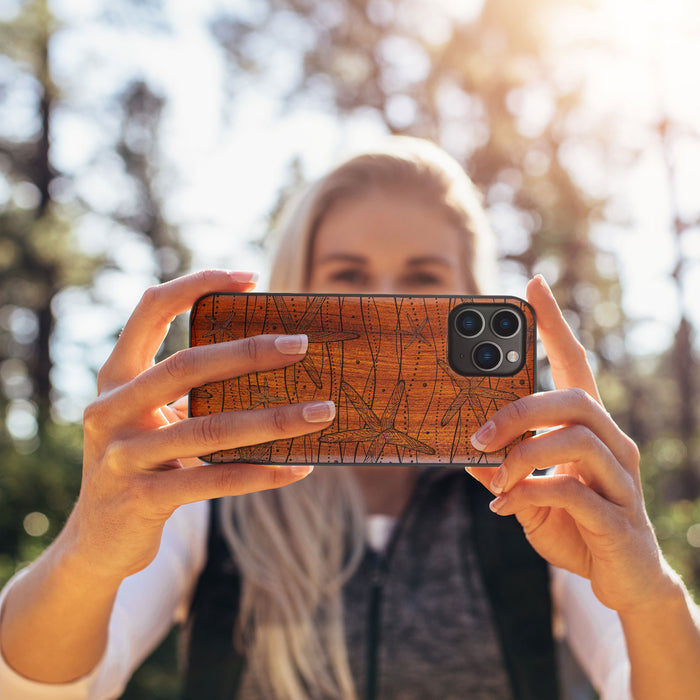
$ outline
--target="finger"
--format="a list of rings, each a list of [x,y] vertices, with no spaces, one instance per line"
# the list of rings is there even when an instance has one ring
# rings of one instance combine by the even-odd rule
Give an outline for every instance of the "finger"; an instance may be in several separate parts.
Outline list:
[[[314,469],[310,466],[289,466],[237,464],[224,464],[216,465],[204,464],[195,467],[164,472],[154,472],[148,475],[154,500],[168,512],[184,504],[226,496],[240,495],[284,486],[304,478]]]
[[[469,465],[465,467],[465,471],[482,484],[486,489],[490,490],[490,484],[494,475],[494,468],[492,465],[484,467],[485,466],[473,466]]]
[[[475,448],[481,451],[490,452],[501,449],[528,431],[570,425],[583,425],[596,435],[610,450],[618,462],[631,474],[636,474],[640,454],[635,444],[617,425],[597,401],[582,389],[570,388],[570,389],[532,394],[512,402],[497,411],[472,437],[471,441]]]
[[[114,443],[111,448],[115,453],[115,463],[124,465],[128,469],[139,463],[149,468],[176,463],[178,459],[210,454],[214,452],[288,438],[320,430],[330,425],[335,416],[335,405],[332,401],[311,402],[245,411],[231,411],[183,420],[146,433],[139,433]]]
[[[544,278],[538,275],[528,283],[526,292],[528,301],[536,311],[538,333],[546,351],[555,385],[559,389],[574,387],[580,387],[602,404],[593,373],[588,362],[584,348],[574,335],[565,319]]]
[[[303,335],[264,335],[181,350],[158,363],[115,391],[114,400],[127,407],[131,415],[138,412],[154,410],[177,399],[192,388],[208,383],[245,375],[253,372],[276,369],[299,361],[305,355],[308,345],[308,337]]]
[[[184,276],[146,290],[126,324],[110,356],[98,376],[98,391],[124,383],[152,365],[154,357],[167,333],[170,324],[177,315],[189,310],[196,299],[205,294],[216,291],[248,291],[254,287],[256,273],[207,270]]]
[[[183,420],[188,418],[189,412],[189,399],[188,395],[183,395],[170,404],[170,409],[175,415],[178,419]]]
[[[608,501],[573,477],[568,475],[554,475],[534,478],[523,481],[510,491],[497,497],[490,505],[491,510],[501,515],[519,515],[533,507],[542,508],[556,508],[564,510],[581,526],[593,534],[603,534],[621,530],[623,518],[621,509]],[[533,535],[532,528],[528,528],[528,523],[523,522],[527,535]]]
[[[508,491],[536,470],[541,470],[561,464],[566,464],[571,473],[592,489],[608,500],[619,505],[629,503],[633,489],[633,483],[631,477],[620,465],[606,445],[585,426],[576,425],[551,431],[520,442],[509,453],[503,463],[496,471],[490,484],[490,490],[497,494]]]

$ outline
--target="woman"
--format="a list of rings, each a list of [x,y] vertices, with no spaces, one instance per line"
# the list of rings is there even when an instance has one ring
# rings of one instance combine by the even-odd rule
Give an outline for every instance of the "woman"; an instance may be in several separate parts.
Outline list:
[[[0,693],[10,697],[113,697],[191,597],[188,690],[214,676],[216,692],[199,685],[199,697],[214,697],[222,686],[248,697],[509,697],[535,697],[532,676],[520,661],[530,653],[517,639],[519,619],[508,620],[488,581],[506,591],[510,558],[488,563],[494,548],[479,548],[479,532],[502,534],[493,523],[508,523],[479,505],[467,476],[397,467],[318,468],[308,480],[309,468],[195,464],[194,455],[325,429],[334,417],[327,401],[191,420],[178,396],[205,382],[300,361],[307,347],[304,336],[266,336],[182,351],[155,366],[152,361],[170,320],[206,292],[252,289],[251,275],[210,272],[182,278],[145,293],[98,378],[99,398],[86,410],[84,478],[80,496],[66,527],[45,554],[8,586],[2,599]],[[527,287],[558,390],[521,399],[500,410],[471,438],[478,450],[496,450],[527,430],[552,428],[514,448],[500,468],[473,468],[470,473],[496,495],[490,508],[500,516],[515,513],[532,547],[553,565],[555,607],[567,622],[570,642],[606,698],[627,697],[628,672],[634,698],[693,697],[700,693],[700,636],[696,607],[661,555],[643,506],[636,448],[605,413],[584,354],[565,323],[544,281],[537,277]],[[453,293],[488,292],[489,239],[482,211],[470,182],[453,161],[425,142],[398,140],[384,152],[349,161],[313,188],[288,222],[272,272],[273,288],[282,291]],[[549,614],[537,563],[529,558],[516,579],[539,583],[517,589],[523,606],[506,608],[515,617],[532,607]],[[401,572],[379,598],[373,595],[371,566],[388,549]],[[225,648],[226,671],[206,664],[217,645]],[[519,558],[531,556],[509,534],[506,541]],[[555,467],[547,477],[528,478],[533,469]],[[208,532],[209,499],[219,497]],[[598,644],[617,630],[625,637]],[[457,508],[456,493],[473,504]],[[370,640],[360,614],[369,616]],[[531,619],[520,631],[530,635]]]

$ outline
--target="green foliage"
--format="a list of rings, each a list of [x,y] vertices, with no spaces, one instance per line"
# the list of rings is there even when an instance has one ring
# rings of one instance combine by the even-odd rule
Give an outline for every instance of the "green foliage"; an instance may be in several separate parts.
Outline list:
[[[698,583],[700,579],[700,557],[697,552],[700,547],[700,500],[691,501],[685,499],[669,503],[665,501],[658,513],[650,513],[655,525],[656,533],[665,556],[671,565],[682,577],[692,590],[696,600],[700,600],[700,587]],[[659,503],[655,499],[651,499],[652,503]]]
[[[37,437],[20,443],[13,442],[6,433],[0,435],[0,551],[0,585],[5,583],[16,570],[29,563],[55,538],[63,525],[78,495],[82,463],[82,431],[79,425],[61,425],[50,421],[45,424]]]

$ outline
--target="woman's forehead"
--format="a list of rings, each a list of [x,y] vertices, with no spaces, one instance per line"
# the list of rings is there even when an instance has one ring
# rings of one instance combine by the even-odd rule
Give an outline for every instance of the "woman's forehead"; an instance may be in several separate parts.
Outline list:
[[[461,247],[459,239],[461,233],[449,222],[440,209],[421,201],[404,197],[377,194],[338,203],[327,212],[317,229],[314,246],[314,257],[318,260],[342,256],[372,256],[373,252],[390,251],[417,262],[433,262],[455,255]]]

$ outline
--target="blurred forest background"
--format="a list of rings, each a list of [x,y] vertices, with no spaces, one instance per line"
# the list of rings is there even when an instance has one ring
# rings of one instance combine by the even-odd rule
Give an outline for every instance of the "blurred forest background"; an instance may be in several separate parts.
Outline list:
[[[543,272],[594,361],[606,407],[640,446],[648,507],[666,555],[696,593],[700,588],[700,445],[697,333],[700,263],[700,109],[697,77],[700,13],[692,1],[612,0],[249,0],[191,3],[163,0],[113,0],[95,3],[0,0],[0,585],[53,540],[78,494],[81,467],[81,411],[94,392],[94,379],[131,307],[146,286],[201,266],[249,267],[264,264],[263,246],[288,191],[332,164],[340,153],[384,132],[431,137],[458,158],[482,190],[500,242],[505,291],[521,294],[526,277]],[[172,635],[135,676],[124,698],[172,698],[177,688]],[[269,140],[269,148],[256,155],[236,141],[215,169],[199,162],[236,130],[256,144]],[[265,93],[273,106],[264,120],[244,119],[246,105]],[[210,104],[187,94],[188,84],[212,84],[217,97]],[[169,82],[148,67],[170,62],[176,76]],[[183,325],[166,342],[165,352],[184,343]],[[197,25],[197,42],[178,42],[178,33]],[[213,201],[228,211],[228,219],[215,218]],[[195,45],[207,54],[209,63],[197,63]],[[198,191],[196,180],[207,176],[208,192]],[[184,127],[173,126],[184,108]]]

